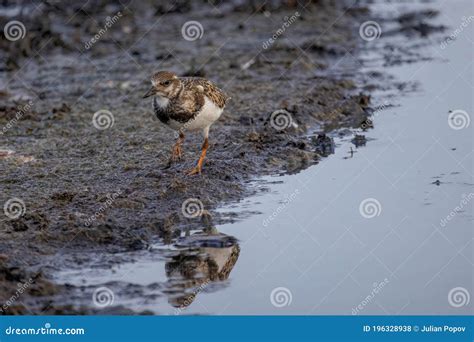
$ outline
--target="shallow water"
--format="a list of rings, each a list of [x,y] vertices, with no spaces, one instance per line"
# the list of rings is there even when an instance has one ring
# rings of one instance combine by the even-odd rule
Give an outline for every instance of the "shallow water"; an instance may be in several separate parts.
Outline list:
[[[223,214],[248,210],[262,212],[234,223],[218,226],[218,231],[239,240],[226,239],[221,235],[183,237],[181,247],[155,246],[149,251],[132,254],[137,262],[114,265],[112,270],[94,268],[63,272],[56,276],[59,281],[94,286],[116,281],[147,286],[147,296],[139,299],[116,292],[116,303],[140,310],[148,309],[160,314],[458,314],[472,313],[472,303],[457,307],[450,305],[448,295],[453,288],[462,287],[473,295],[473,191],[473,125],[456,131],[448,123],[449,110],[462,109],[472,116],[473,58],[473,33],[472,24],[442,50],[439,36],[421,52],[433,60],[383,68],[379,54],[367,52],[363,70],[388,72],[401,82],[417,81],[411,91],[400,93],[376,91],[372,96],[381,100],[373,118],[375,128],[366,132],[367,144],[358,148],[351,142],[352,136],[334,134],[336,145],[335,153],[314,166],[294,175],[271,177],[255,182],[254,187],[271,188],[237,205],[221,208]],[[430,3],[429,7],[440,8],[441,14],[435,21],[448,26],[447,35],[459,27],[471,3],[467,0],[453,2],[441,1]],[[418,9],[417,4],[391,4],[392,9]],[[186,261],[187,269],[175,271],[172,263],[178,259]],[[453,211],[457,211],[449,221],[442,221]],[[373,44],[386,44],[383,38]],[[367,210],[359,207],[368,201]]]

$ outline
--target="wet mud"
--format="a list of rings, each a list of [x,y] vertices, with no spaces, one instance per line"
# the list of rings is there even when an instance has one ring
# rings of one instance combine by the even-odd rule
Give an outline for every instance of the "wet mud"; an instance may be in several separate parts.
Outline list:
[[[166,295],[178,312],[190,304],[201,286],[217,286],[228,277],[239,256],[238,240],[215,231],[215,226],[241,217],[224,217],[214,211],[221,205],[237,202],[256,191],[247,184],[258,176],[299,172],[332,153],[335,147],[329,133],[342,128],[371,128],[371,88],[396,86],[393,80],[388,86],[384,74],[364,82],[358,71],[358,53],[365,43],[358,34],[360,23],[370,19],[370,12],[365,5],[320,0],[303,7],[291,1],[261,5],[257,2],[179,3],[137,1],[120,4],[65,2],[32,3],[21,9],[7,1],[0,13],[1,25],[13,19],[28,22],[25,39],[15,42],[2,39],[0,58],[2,78],[0,85],[0,204],[17,197],[24,203],[24,212],[18,217],[0,216],[0,303],[11,302],[0,312],[6,314],[40,314],[151,313],[132,310],[122,303],[101,310],[91,302],[93,287],[54,283],[54,273],[60,270],[80,268],[84,265],[125,262],[129,252],[145,253],[157,242],[173,246],[166,268],[169,283],[144,286],[120,282],[107,284],[124,298],[150,298]],[[182,75],[204,76],[212,80],[232,97],[220,120],[211,127],[210,149],[201,175],[187,176],[185,171],[194,166],[199,156],[202,137],[198,134],[186,134],[183,160],[165,168],[176,135],[153,117],[151,103],[141,98],[149,86],[149,77],[155,70],[170,70]],[[399,18],[390,19],[394,26],[393,35],[427,35],[442,28],[428,26],[426,17],[435,13],[411,13]],[[202,38],[194,41],[183,39],[180,27],[191,18],[200,22],[204,29]],[[103,130],[93,126],[93,114],[105,109],[113,114],[113,125]],[[387,54],[387,64],[418,57],[405,52],[395,45],[394,54]],[[199,215],[186,214],[182,205],[189,199],[197,200]],[[296,13],[296,21],[271,43],[267,40]],[[91,38],[103,28],[107,20],[113,21],[97,42],[91,44]],[[353,135],[357,147],[366,143],[364,135]]]

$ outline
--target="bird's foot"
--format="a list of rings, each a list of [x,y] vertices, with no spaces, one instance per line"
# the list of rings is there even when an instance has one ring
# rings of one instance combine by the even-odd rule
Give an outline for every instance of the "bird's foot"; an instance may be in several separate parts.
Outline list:
[[[201,155],[195,168],[192,169],[187,172],[187,175],[201,174],[203,163],[204,160],[207,152],[208,146],[209,148],[208,138],[206,137],[202,147],[202,150]]]
[[[188,176],[196,174],[199,174],[200,175],[202,170],[202,166],[198,164],[197,166],[191,169],[186,171],[186,173]]]
[[[181,145],[178,145],[178,144],[173,147],[171,158],[175,161],[181,160],[182,158],[182,150]]]
[[[181,146],[177,144],[174,146],[173,147],[172,152],[170,157],[168,161],[167,167],[169,167],[174,163],[181,160],[183,155]]]

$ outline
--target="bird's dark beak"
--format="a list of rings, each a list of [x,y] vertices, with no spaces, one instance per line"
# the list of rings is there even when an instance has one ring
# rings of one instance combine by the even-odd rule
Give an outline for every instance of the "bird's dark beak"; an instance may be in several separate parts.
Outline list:
[[[156,94],[156,91],[154,87],[151,87],[148,91],[143,97],[143,98],[147,98],[151,96]]]

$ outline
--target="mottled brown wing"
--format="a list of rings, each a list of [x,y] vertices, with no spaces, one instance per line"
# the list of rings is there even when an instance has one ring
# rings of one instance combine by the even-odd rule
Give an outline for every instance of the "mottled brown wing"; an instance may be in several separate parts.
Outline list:
[[[205,79],[201,78],[194,78],[188,77],[190,78],[182,78],[182,81],[185,87],[189,89],[195,89],[203,92],[205,96],[206,96],[212,101],[220,108],[224,108],[226,103],[229,98],[224,92],[211,82]]]
[[[200,93],[196,91],[186,91],[181,94],[179,101],[171,101],[167,109],[170,112],[169,117],[174,120],[183,123],[185,123],[194,118],[195,118],[202,108],[204,104],[204,96]]]

